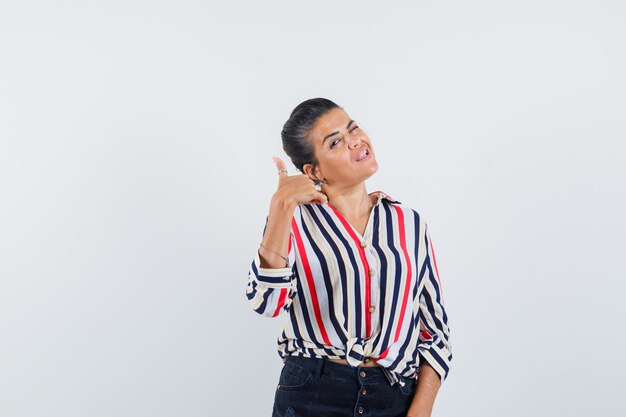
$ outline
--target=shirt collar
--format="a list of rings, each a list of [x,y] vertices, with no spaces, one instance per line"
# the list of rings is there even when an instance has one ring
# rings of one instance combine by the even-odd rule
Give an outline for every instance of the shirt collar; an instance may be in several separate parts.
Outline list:
[[[400,202],[392,198],[392,197],[385,193],[381,191],[375,191],[368,194],[372,195],[376,195],[378,198],[378,202],[379,202],[383,199],[384,199],[392,203],[402,204]]]

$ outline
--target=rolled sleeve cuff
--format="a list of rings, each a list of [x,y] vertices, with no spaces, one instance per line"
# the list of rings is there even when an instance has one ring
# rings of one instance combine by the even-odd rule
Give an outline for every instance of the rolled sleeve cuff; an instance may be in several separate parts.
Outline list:
[[[442,383],[444,381],[449,373],[452,356],[450,349],[445,346],[440,340],[439,343],[428,344],[428,346],[420,346],[419,349],[420,356],[437,372]]]
[[[263,286],[271,288],[287,288],[291,287],[292,271],[292,267],[276,268],[260,268],[260,256],[257,252],[251,268],[256,280]]]

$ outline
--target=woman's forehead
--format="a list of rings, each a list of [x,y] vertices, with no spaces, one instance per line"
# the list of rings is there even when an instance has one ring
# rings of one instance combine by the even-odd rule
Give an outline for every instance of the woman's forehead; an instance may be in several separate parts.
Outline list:
[[[331,110],[319,117],[314,126],[313,132],[315,137],[316,142],[321,142],[325,136],[335,132],[340,132],[345,129],[351,120],[345,111],[339,108],[336,108]]]

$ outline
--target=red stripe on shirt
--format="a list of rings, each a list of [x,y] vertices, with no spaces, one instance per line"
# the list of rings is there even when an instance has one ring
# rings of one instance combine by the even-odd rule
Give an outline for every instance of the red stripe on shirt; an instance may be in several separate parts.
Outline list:
[[[441,288],[441,284],[437,265],[434,248],[432,243],[432,239],[429,238],[429,245],[432,255],[433,262],[438,283],[439,283],[439,292],[441,297],[442,303],[442,305],[444,301],[443,298],[443,294]]]
[[[353,240],[359,252],[359,254],[363,268],[363,275],[365,278],[365,295],[364,312],[366,332],[367,337],[371,336],[371,314],[369,310],[371,303],[371,288],[369,272],[370,270],[369,264],[366,257],[364,248],[361,247],[361,239],[355,233],[353,228],[340,212],[329,203],[327,204],[332,209],[343,225],[346,230]]]
[[[410,291],[412,272],[412,267],[408,253],[406,242],[406,238],[404,216],[401,208],[397,205],[393,205],[394,209],[396,210],[398,222],[398,231],[400,242],[400,246],[403,254],[407,269],[407,274],[400,312],[400,316],[397,325],[394,340],[387,349],[380,354],[377,358],[378,361],[386,357],[392,345],[398,341],[400,334]]]
[[[391,347],[390,345],[389,347],[379,355],[376,359],[376,360],[380,360],[385,358],[387,355]]]
[[[323,340],[327,345],[331,345],[329,338],[324,326],[317,295],[312,273],[306,253],[306,251],[295,219],[292,219],[292,227],[301,259],[308,285],[310,290],[314,312],[321,334]]]
[[[398,231],[400,240],[400,244],[406,265],[407,269],[407,273],[404,293],[402,301],[402,305],[400,311],[400,316],[395,335],[394,344],[399,338],[400,332],[401,330],[407,303],[410,290],[412,273],[412,267],[407,249],[404,217],[402,209],[397,205],[393,205],[398,217]]]
[[[287,293],[287,289],[283,287],[280,291],[278,303],[272,317],[276,317],[279,313],[281,308],[284,306]]]
[[[287,296],[288,290],[284,288],[280,290],[279,298],[275,312],[274,312],[272,317],[276,317],[279,313],[281,308],[285,305],[285,301]],[[290,236],[288,243],[288,253],[291,253],[292,243],[292,237]]]
[[[432,340],[432,337],[430,333],[429,332],[425,330],[421,330],[420,334],[421,334],[422,339],[427,340]]]

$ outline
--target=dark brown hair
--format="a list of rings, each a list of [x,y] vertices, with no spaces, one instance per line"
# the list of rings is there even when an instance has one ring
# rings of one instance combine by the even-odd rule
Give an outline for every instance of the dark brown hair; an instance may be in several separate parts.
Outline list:
[[[289,157],[296,168],[302,172],[305,164],[317,164],[314,151],[314,147],[310,140],[309,135],[316,121],[323,115],[332,109],[341,107],[332,101],[324,98],[315,98],[304,101],[295,107],[286,123],[285,123],[281,132],[281,136],[284,150]]]

